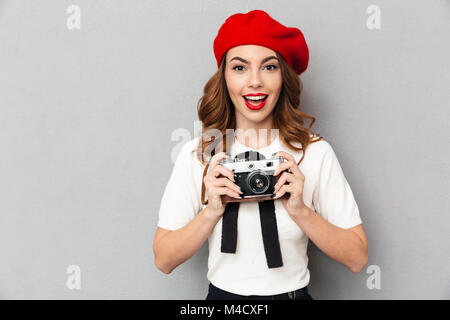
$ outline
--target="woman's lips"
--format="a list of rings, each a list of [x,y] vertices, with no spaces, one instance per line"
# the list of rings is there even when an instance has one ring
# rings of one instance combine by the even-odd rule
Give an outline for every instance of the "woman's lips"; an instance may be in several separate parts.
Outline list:
[[[268,96],[266,96],[266,98],[261,102],[257,105],[254,105],[248,102],[245,98],[246,97],[243,97],[244,101],[248,108],[249,108],[253,110],[258,110],[263,108],[267,100]]]

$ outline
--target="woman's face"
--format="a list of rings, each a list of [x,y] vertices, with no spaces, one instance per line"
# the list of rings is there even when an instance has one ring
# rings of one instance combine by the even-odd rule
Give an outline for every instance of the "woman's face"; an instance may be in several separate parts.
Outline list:
[[[230,97],[235,107],[237,120],[245,118],[246,122],[253,122],[258,123],[266,119],[270,116],[278,100],[282,86],[282,77],[280,69],[280,65],[275,51],[265,47],[257,45],[242,45],[231,48],[227,53],[226,60],[225,79]],[[257,93],[257,96],[267,96],[265,100],[253,101],[244,97]]]

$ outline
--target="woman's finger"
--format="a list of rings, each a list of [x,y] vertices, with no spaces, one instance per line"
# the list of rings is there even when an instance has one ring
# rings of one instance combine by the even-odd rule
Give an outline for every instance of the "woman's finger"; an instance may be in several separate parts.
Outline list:
[[[286,187],[288,185],[282,185],[278,191],[278,192],[275,193],[275,197],[272,199],[277,199],[284,195],[287,192]]]
[[[289,153],[283,151],[279,151],[276,155],[281,157],[287,160],[287,162],[283,162],[282,164],[286,163],[290,163],[291,165],[287,166],[289,167],[283,166],[281,170],[276,170],[274,175],[280,174],[278,173],[287,169],[296,176],[301,178],[304,180],[305,178],[303,174],[299,168],[294,157]],[[281,163],[280,166],[278,167],[281,167]]]
[[[235,181],[234,178],[234,174],[232,170],[222,165],[219,164],[214,168],[212,173],[214,177],[218,177],[221,173],[224,176],[228,177],[231,181]]]
[[[213,187],[212,191],[213,195],[213,196],[217,196],[219,197],[222,195],[227,195],[234,198],[241,199],[240,195],[238,193],[227,187]]]
[[[277,199],[283,196],[284,194],[289,193],[295,193],[296,187],[297,186],[293,184],[289,184],[289,185],[286,184],[282,186],[281,187],[278,192],[275,193],[275,197],[272,199]]]
[[[277,182],[274,187],[274,193],[278,192],[279,188],[287,182],[292,183],[294,183],[296,178],[295,177],[293,174],[287,172],[283,172]]]
[[[225,186],[232,190],[233,190],[238,193],[241,193],[240,187],[235,184],[225,177],[216,179],[213,180],[211,185],[217,187],[221,187]]]
[[[222,159],[226,158],[227,156],[226,152],[221,152],[217,154],[216,154],[211,158],[208,170],[208,172],[213,170],[219,163]]]
[[[276,169],[273,175],[275,176],[284,171],[290,169],[291,173],[292,173],[297,176],[300,177],[299,173],[298,172],[298,168],[293,161],[288,161],[286,162],[282,162]],[[297,168],[297,170],[294,169]]]

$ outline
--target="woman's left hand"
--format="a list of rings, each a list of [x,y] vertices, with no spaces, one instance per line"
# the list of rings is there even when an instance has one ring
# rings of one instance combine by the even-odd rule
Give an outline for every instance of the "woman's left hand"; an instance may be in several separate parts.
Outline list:
[[[276,169],[273,176],[277,176],[280,172],[283,172],[275,185],[274,190],[275,195],[274,200],[278,199],[286,193],[289,193],[289,199],[281,199],[284,207],[292,218],[298,217],[306,207],[303,201],[303,190],[305,177],[297,165],[293,156],[287,152],[281,151],[276,154],[276,155],[288,160],[281,163]],[[284,172],[284,170],[289,170]]]

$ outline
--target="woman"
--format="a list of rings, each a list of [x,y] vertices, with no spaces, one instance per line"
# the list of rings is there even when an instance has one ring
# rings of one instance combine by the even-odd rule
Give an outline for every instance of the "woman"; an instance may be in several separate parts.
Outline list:
[[[214,51],[219,69],[206,85],[198,112],[204,131],[215,129],[221,136],[209,140],[199,136],[184,145],[178,156],[161,202],[158,227],[154,241],[155,264],[163,272],[167,274],[194,255],[207,239],[209,244],[208,272],[209,288],[207,299],[312,299],[307,290],[309,279],[307,246],[309,238],[325,253],[354,272],[360,272],[367,263],[367,239],[362,226],[358,208],[332,147],[324,139],[313,134],[304,124],[305,119],[312,120],[310,128],[315,119],[299,110],[301,86],[299,75],[306,70],[309,58],[307,46],[300,29],[285,27],[261,10],[254,10],[244,14],[236,14],[228,18],[220,29],[214,41]],[[272,204],[273,224],[272,235],[264,231],[261,201],[240,202],[236,216],[234,248],[230,251],[222,250],[228,236],[225,220],[232,205],[223,201],[224,196],[241,199],[242,191],[235,182],[233,171],[218,163],[228,155],[232,157],[251,150],[266,158],[275,155],[286,160],[275,169],[274,176],[280,175],[274,189],[273,200],[262,201]],[[209,150],[214,146],[211,158],[205,150]],[[277,248],[278,256],[269,249]],[[253,139],[248,139],[249,132],[253,133]]]

